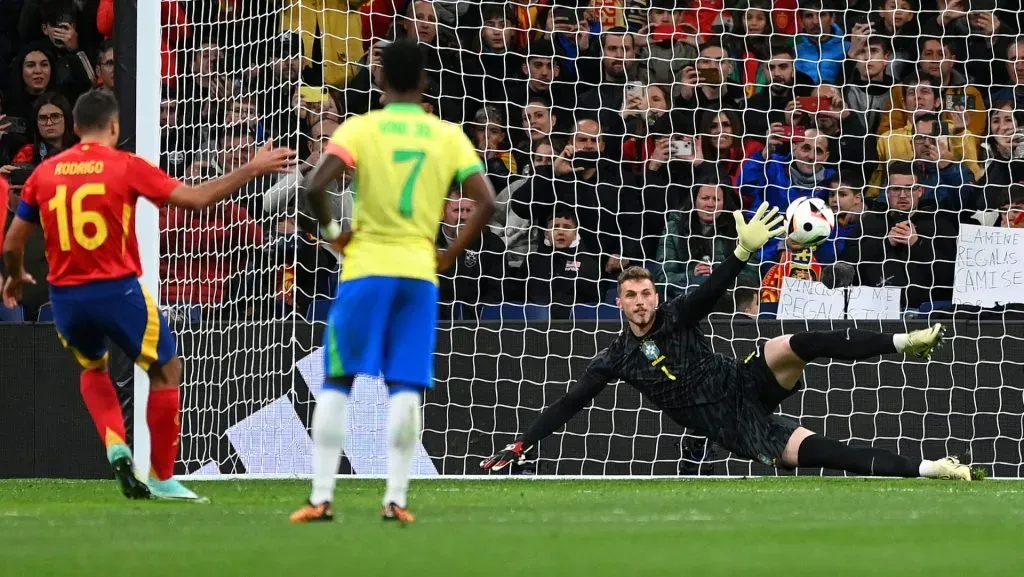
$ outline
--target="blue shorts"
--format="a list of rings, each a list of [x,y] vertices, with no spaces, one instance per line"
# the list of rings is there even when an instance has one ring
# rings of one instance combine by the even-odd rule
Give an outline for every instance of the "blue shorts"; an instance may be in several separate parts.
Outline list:
[[[164,364],[176,355],[176,341],[164,317],[158,311],[156,301],[134,276],[120,279],[99,281],[77,286],[66,287],[50,286],[50,293],[54,320],[59,337],[66,348],[70,349],[79,363],[86,369],[102,368],[108,356],[106,345],[107,338],[117,346],[145,370]]]
[[[383,377],[388,384],[400,384],[431,388],[433,384],[433,363],[438,315],[438,290],[435,284],[426,280],[391,277],[366,277],[342,282],[330,310],[324,339],[325,355],[325,375],[329,378],[354,377],[358,374]]]

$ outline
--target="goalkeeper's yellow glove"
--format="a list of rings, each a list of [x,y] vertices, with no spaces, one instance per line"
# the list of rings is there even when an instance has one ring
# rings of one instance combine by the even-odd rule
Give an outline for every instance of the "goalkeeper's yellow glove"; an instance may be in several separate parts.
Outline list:
[[[782,224],[785,219],[784,215],[778,215],[778,207],[771,207],[766,203],[762,203],[752,217],[749,222],[745,222],[741,210],[733,211],[738,237],[738,241],[734,253],[736,257],[743,261],[747,261],[751,255],[759,250],[771,239],[782,234],[786,230]]]

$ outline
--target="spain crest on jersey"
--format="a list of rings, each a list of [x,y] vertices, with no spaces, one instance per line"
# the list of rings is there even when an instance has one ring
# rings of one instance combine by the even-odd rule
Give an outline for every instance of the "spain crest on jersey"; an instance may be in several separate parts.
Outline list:
[[[652,340],[647,340],[641,343],[641,351],[648,360],[654,361],[660,357],[660,351],[656,343]]]

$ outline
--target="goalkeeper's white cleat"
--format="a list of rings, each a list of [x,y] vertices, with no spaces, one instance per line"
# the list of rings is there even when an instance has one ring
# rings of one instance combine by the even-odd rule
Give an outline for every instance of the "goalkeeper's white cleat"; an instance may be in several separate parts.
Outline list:
[[[924,359],[930,359],[934,350],[942,346],[945,329],[942,324],[937,323],[929,328],[912,331],[907,334],[907,343],[903,352],[916,357]]]
[[[957,480],[970,481],[974,479],[971,469],[968,465],[963,464],[955,457],[948,457],[934,461],[934,474],[932,478],[952,480]]]

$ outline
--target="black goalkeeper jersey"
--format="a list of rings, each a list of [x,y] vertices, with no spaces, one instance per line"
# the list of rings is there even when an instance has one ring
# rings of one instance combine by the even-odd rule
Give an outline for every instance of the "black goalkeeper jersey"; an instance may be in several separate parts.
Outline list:
[[[609,383],[621,380],[636,388],[655,405],[684,427],[691,425],[685,421],[685,409],[722,400],[728,392],[728,384],[741,376],[737,359],[714,353],[699,324],[706,317],[746,264],[734,256],[730,256],[724,263],[717,267],[706,281],[691,293],[666,302],[657,310],[653,327],[645,336],[637,337],[627,323],[622,333],[590,362],[584,373],[560,400],[543,412],[524,434],[523,441],[528,446],[545,437],[563,425],[597,395]]]

